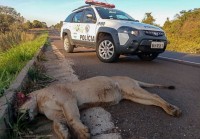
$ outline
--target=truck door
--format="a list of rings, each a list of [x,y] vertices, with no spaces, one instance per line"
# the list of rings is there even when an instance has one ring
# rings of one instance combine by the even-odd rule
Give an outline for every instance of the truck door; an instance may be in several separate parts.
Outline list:
[[[83,27],[82,24],[81,26],[82,22],[83,15],[84,13],[82,9],[81,11],[79,11],[75,13],[73,18],[72,20],[71,29],[70,27],[72,40],[76,43],[75,44],[80,41],[80,35],[82,35],[84,30],[83,31]]]
[[[81,25],[83,28],[83,33],[84,34],[80,35],[80,40],[81,40],[83,44],[87,45],[89,47],[94,46],[95,48],[96,33],[97,21],[94,10],[92,8],[88,8],[84,10],[83,21],[82,25]]]

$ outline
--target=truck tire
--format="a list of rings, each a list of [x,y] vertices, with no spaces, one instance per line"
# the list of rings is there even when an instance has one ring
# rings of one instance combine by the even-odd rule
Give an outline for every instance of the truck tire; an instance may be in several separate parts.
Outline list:
[[[64,38],[63,42],[65,51],[68,53],[72,53],[74,49],[74,46],[70,44],[70,41],[67,35],[64,37]]]
[[[117,61],[120,55],[116,53],[116,49],[115,45],[111,36],[105,35],[107,36],[103,36],[98,40],[96,49],[97,57],[98,57],[100,61],[107,63],[109,63]]]
[[[147,61],[151,61],[155,59],[156,57],[157,59],[158,53],[140,53],[142,54],[138,54],[138,57],[142,60]]]

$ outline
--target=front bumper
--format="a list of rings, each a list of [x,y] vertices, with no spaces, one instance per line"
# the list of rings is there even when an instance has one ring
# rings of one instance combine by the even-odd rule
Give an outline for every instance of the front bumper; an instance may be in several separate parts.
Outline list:
[[[135,36],[131,34],[127,34],[129,35],[129,38],[127,42],[123,45],[118,44],[117,52],[120,54],[131,54],[148,53],[160,53],[164,52],[167,46],[167,39],[164,35],[162,36],[154,37],[156,36],[150,36],[145,34],[144,31],[140,31],[140,32],[139,36]],[[151,49],[151,43],[154,42],[164,42],[164,48],[160,49],[156,48]]]

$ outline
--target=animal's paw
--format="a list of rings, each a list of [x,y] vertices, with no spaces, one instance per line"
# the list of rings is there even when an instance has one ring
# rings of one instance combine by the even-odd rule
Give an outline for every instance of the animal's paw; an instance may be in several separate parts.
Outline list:
[[[77,139],[90,139],[90,135],[89,130],[88,128],[82,128],[84,129],[80,129],[79,132],[79,138]]]
[[[60,131],[62,135],[63,139],[71,139],[71,136],[67,127],[64,123],[60,129]]]
[[[169,114],[175,117],[180,117],[182,113],[182,111],[177,107],[173,105],[170,105],[168,106]]]

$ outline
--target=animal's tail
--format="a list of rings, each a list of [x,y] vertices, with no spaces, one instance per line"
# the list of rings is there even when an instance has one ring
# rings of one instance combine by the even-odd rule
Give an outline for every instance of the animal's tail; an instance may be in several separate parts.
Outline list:
[[[158,88],[171,89],[175,89],[175,86],[169,86],[157,84],[154,84],[146,83],[138,81],[139,86],[143,88]]]

